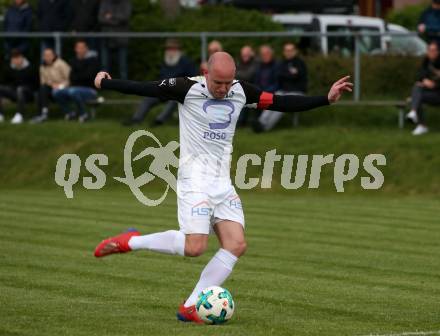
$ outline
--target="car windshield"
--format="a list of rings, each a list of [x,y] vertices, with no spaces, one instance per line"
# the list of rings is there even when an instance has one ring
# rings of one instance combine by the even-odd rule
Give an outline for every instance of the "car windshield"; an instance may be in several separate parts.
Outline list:
[[[390,35],[390,40],[388,48],[388,51],[393,54],[404,55],[409,55],[420,56],[425,54],[427,46],[425,42],[416,36],[402,36]]]
[[[361,35],[364,33],[379,33],[380,31],[378,27],[374,27],[350,26],[330,25],[327,27],[327,31],[334,33],[336,32],[341,33],[357,32],[361,34],[360,41],[360,45],[359,45],[361,53],[373,53],[381,50],[381,40],[379,35],[375,36],[365,35]],[[354,52],[354,36],[328,36],[328,52],[340,54],[344,56],[351,56]]]

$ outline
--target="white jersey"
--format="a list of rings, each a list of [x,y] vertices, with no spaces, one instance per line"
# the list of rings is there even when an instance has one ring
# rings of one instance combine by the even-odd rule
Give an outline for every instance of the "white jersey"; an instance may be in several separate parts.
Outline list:
[[[235,80],[225,99],[216,99],[209,93],[204,76],[189,79],[194,82],[186,94],[183,104],[179,104],[180,142],[180,150],[179,179],[191,179],[191,183],[197,185],[199,181],[205,183],[230,183],[230,165],[233,148],[232,144],[239,115],[247,101],[243,88],[239,82]]]
[[[224,99],[215,99],[208,90],[205,77],[201,76],[191,78],[173,78],[161,81],[159,85],[163,94],[161,98],[168,99],[173,98],[179,102],[180,152],[178,179],[180,185],[183,181],[187,187],[195,191],[203,191],[213,186],[224,187],[231,185],[230,172],[230,165],[233,148],[232,144],[239,115],[245,105],[252,105],[256,108],[261,91],[236,79]]]

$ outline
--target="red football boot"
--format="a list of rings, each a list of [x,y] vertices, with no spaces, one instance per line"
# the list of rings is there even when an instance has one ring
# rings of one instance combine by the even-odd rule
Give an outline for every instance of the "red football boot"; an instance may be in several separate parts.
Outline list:
[[[97,258],[106,256],[111,254],[118,253],[125,253],[131,251],[130,247],[129,247],[128,243],[131,237],[140,235],[140,232],[134,229],[129,229],[128,231],[119,235],[103,240],[96,248],[94,254]]]
[[[183,303],[179,306],[179,309],[177,313],[177,319],[184,322],[192,322],[200,324],[203,324],[203,322],[198,315],[196,310],[196,306],[194,305],[193,305],[189,307],[185,307]]]

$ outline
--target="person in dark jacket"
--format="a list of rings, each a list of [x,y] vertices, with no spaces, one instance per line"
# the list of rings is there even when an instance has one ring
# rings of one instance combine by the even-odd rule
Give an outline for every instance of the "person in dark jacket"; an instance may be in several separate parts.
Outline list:
[[[417,77],[417,81],[413,87],[411,97],[411,109],[406,118],[413,122],[418,126],[412,132],[413,135],[420,135],[428,132],[428,129],[426,125],[426,117],[423,108],[423,104],[440,105],[440,56],[439,45],[435,42],[431,42],[428,46],[427,55],[423,61]]]
[[[419,22],[417,28],[420,34],[425,34],[429,41],[433,40],[438,42],[436,43],[440,43],[440,0],[432,0],[431,6],[424,11],[420,17]]]
[[[8,8],[5,14],[4,21],[4,32],[28,32],[32,31],[32,26],[33,12],[31,6],[24,0],[14,0],[13,4]],[[17,49],[20,53],[24,54],[28,51],[29,47],[29,40],[25,38],[5,38],[5,56],[8,57],[12,49]]]
[[[278,77],[279,69],[279,65],[274,56],[274,52],[271,46],[267,45],[262,45],[259,50],[260,62],[259,66],[256,73],[255,82],[256,86],[260,87],[264,91],[274,93],[279,89]],[[258,119],[253,124],[253,130],[256,132],[260,132],[265,130],[265,121],[262,116],[270,112],[262,111]]]
[[[132,5],[130,0],[101,0],[98,17],[98,21],[102,32],[129,32],[129,22],[132,11]],[[110,38],[108,39],[103,39],[101,45],[101,59],[103,67],[109,72],[111,68],[111,55],[113,52],[117,53],[119,64],[120,77],[125,80],[128,76],[127,49],[129,42],[127,38]]]
[[[99,31],[98,21],[99,5],[100,5],[99,0],[75,0],[72,4],[72,20],[70,30],[74,32],[95,32]],[[90,49],[97,50],[97,40],[93,38],[86,39],[88,45]]]
[[[37,9],[38,25],[38,30],[42,32],[63,32],[67,31],[70,26],[71,18],[71,0],[39,0]],[[43,39],[41,46],[41,54],[45,48],[54,48],[54,43],[53,39]]]
[[[280,64],[278,71],[278,89],[276,93],[282,95],[304,95],[307,91],[307,68],[305,63],[298,55],[298,51],[295,44],[290,42],[286,42],[283,47],[283,53],[284,59]],[[259,120],[263,130],[267,131],[274,128],[277,123],[282,119],[283,113],[276,111],[265,110],[261,115]],[[298,115],[296,112],[293,116],[295,126],[298,121]]]
[[[307,75],[307,67],[305,63],[298,55],[298,51],[296,45],[293,43],[289,42],[284,44],[283,51],[284,60],[281,62],[278,75],[279,89],[285,93],[294,93],[305,94],[307,91],[307,84],[308,80]]]
[[[98,31],[98,22],[99,4],[100,6],[99,0],[75,0],[72,4],[72,20],[70,29],[75,32],[94,32]]]
[[[79,121],[83,122],[89,119],[89,115],[87,111],[86,102],[97,98],[97,94],[93,83],[96,73],[100,71],[100,65],[95,53],[91,53],[85,41],[84,40],[80,40],[75,43],[75,52],[76,56],[70,63],[71,68],[70,75],[70,86],[59,90],[54,91],[53,95],[54,99],[61,107],[68,121],[79,115]],[[70,109],[70,103],[74,102],[78,110],[76,111]]]
[[[236,79],[241,80],[251,83],[255,82],[256,73],[259,65],[255,58],[255,54],[253,49],[250,45],[246,45],[241,48],[240,53],[240,57],[236,64],[237,64],[236,73]],[[245,107],[241,112],[237,124],[240,127],[245,126],[247,122],[252,109],[250,109]]]
[[[274,52],[271,46],[267,45],[262,45],[259,50],[260,62],[259,66],[256,73],[255,84],[263,90],[271,93],[275,93],[278,89],[278,69],[279,65],[274,56]]]
[[[38,77],[36,71],[29,62],[18,49],[11,50],[11,57],[9,66],[6,71],[5,78],[6,85],[0,85],[0,122],[4,121],[3,109],[1,103],[3,98],[9,99],[17,103],[17,111],[11,121],[14,124],[18,124],[23,122],[23,116],[25,113],[25,103],[32,101],[38,84]]]
[[[241,48],[240,53],[240,57],[238,61],[237,60],[236,79],[246,81],[250,83],[254,83],[256,74],[258,67],[258,63],[255,58],[255,54],[253,49],[250,45],[246,45]]]
[[[168,39],[165,44],[164,60],[160,68],[160,79],[165,79],[181,77],[189,77],[197,75],[196,65],[186,56],[182,53],[180,42],[174,39]],[[138,124],[142,122],[147,114],[152,108],[160,103],[159,98],[147,97],[142,102],[138,109],[132,117],[132,118],[124,122],[123,124],[129,126],[129,125]],[[156,125],[161,125],[172,116],[173,113],[177,106],[176,101],[168,101],[165,105],[162,111],[155,119],[154,124]]]

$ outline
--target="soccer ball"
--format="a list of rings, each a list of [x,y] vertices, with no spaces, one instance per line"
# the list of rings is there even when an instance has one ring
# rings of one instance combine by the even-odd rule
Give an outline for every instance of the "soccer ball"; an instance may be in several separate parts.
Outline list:
[[[229,291],[221,287],[216,286],[212,286],[205,289],[199,294],[198,299],[196,306],[197,312],[200,318],[207,324],[221,324],[227,322],[232,316],[234,312],[235,305],[232,297]]]

